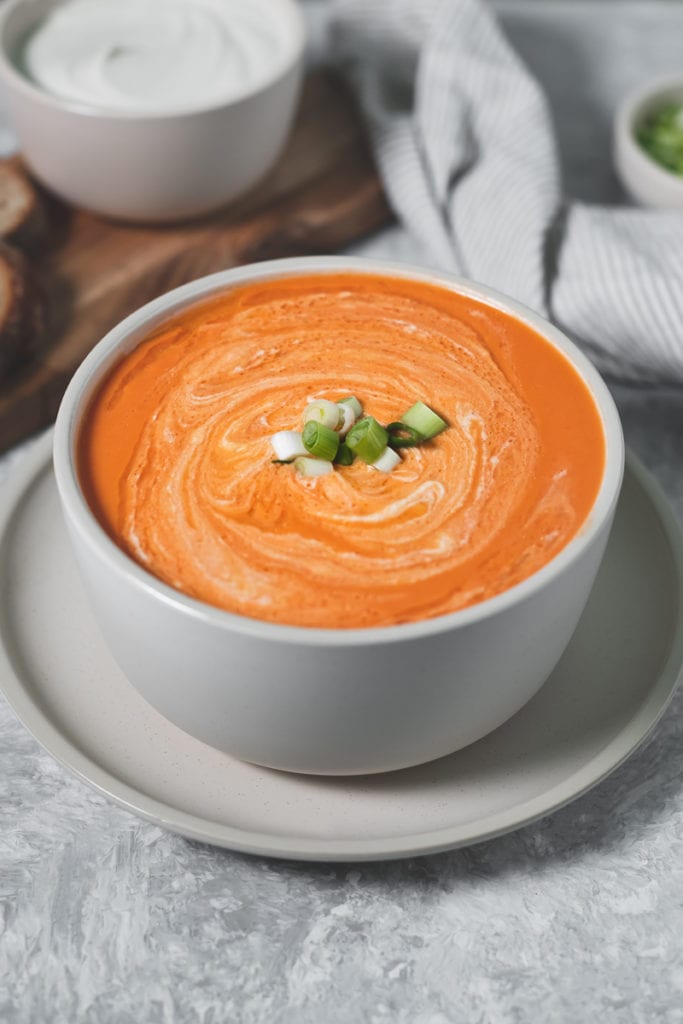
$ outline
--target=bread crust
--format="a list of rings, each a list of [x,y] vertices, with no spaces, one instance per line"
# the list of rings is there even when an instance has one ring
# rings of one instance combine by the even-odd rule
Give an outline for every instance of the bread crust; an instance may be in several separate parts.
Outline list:
[[[18,250],[0,241],[0,383],[16,368],[31,360],[36,354],[44,333],[45,325],[45,300],[40,283],[28,264],[25,256]]]
[[[44,232],[45,218],[42,203],[38,192],[16,159],[0,160],[0,239],[22,248],[30,248],[39,242]]]

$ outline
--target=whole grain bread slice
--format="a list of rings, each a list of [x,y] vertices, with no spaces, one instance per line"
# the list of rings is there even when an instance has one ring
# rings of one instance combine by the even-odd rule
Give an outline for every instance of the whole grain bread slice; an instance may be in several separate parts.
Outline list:
[[[45,326],[45,300],[40,284],[22,253],[12,247],[0,242],[0,383],[18,366],[34,357],[43,339]]]
[[[44,228],[44,214],[37,190],[16,160],[10,159],[0,160],[0,239],[20,247],[30,247],[39,240]]]

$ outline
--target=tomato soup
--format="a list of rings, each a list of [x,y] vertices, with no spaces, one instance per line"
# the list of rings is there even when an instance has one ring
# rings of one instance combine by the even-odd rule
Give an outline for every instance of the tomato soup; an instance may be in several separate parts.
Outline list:
[[[589,390],[566,357],[528,325],[491,306],[428,283],[364,272],[294,276],[242,285],[184,310],[158,327],[111,370],[89,406],[79,437],[79,474],[88,501],[105,530],[130,557],[176,590],[231,612],[271,622],[321,628],[371,627],[411,622],[453,612],[499,594],[544,566],[580,531],[598,494],[604,470],[605,444],[601,419]],[[417,402],[424,402],[445,418],[449,427],[428,443],[402,450],[400,464],[390,473],[377,472],[360,460],[319,478],[301,478],[290,465],[274,464],[270,437],[280,430],[301,430],[301,412],[312,399],[338,399],[355,394],[367,413],[386,425]]]

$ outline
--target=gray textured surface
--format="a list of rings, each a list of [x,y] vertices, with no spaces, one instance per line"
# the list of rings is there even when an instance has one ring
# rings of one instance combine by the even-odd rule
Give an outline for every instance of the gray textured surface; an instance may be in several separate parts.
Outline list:
[[[98,1024],[257,1023],[524,1024],[529,1021],[683,1023],[683,958],[681,954],[683,870],[683,696],[680,692],[649,743],[606,781],[569,807],[515,834],[462,851],[401,863],[352,868],[266,862],[201,847],[139,822],[75,781],[45,755],[0,702],[0,1020],[5,1024]],[[659,73],[679,58],[683,24],[682,5],[613,4],[604,9],[557,5],[558,14],[510,15],[511,34],[549,86],[558,117],[568,182],[574,193],[604,199],[618,196],[609,168],[607,126],[615,96],[648,73]],[[616,389],[629,443],[658,477],[683,522],[683,394],[681,390]],[[399,230],[392,230],[363,246],[364,251],[410,259],[421,257]],[[18,451],[0,462],[0,477],[23,455]]]

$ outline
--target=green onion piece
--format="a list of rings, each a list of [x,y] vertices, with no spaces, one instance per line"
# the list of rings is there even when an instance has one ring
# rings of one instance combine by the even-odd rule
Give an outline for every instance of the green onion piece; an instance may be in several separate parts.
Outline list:
[[[305,426],[302,435],[303,444],[307,451],[314,456],[331,462],[337,453],[339,445],[339,436],[334,430],[310,420]]]
[[[356,419],[358,419],[362,414],[362,406],[359,400],[354,396],[350,396],[338,401],[337,405],[349,405],[353,411]]]
[[[448,424],[435,412],[428,406],[422,402],[416,402],[407,412],[401,416],[401,422],[417,431],[424,440],[429,440],[447,428]]]
[[[387,445],[388,439],[388,434],[384,427],[373,417],[366,417],[356,422],[347,435],[346,443],[351,450],[366,463],[371,464],[381,455]]]
[[[277,460],[286,461],[290,461],[299,456],[305,456],[307,452],[299,432],[286,430],[280,431],[271,436],[270,441]]]
[[[417,446],[425,440],[424,436],[415,429],[399,421],[395,421],[387,425],[386,429],[389,435],[388,445],[394,449],[412,447]]]
[[[339,407],[342,412],[341,422],[337,428],[337,431],[343,439],[356,421],[356,416],[351,406],[346,404],[340,406]]]
[[[317,477],[326,475],[335,472],[331,462],[322,459],[307,457],[299,457],[293,461],[295,469],[298,475],[309,478]]]
[[[318,399],[307,406],[304,412],[303,419],[304,424],[311,422],[317,423],[334,431],[338,426],[342,417],[342,413],[337,403],[324,399]]]
[[[391,473],[397,466],[401,464],[401,456],[391,448],[387,447],[377,460],[372,464],[371,468],[378,470],[385,473]]]
[[[343,466],[348,466],[352,464],[355,459],[355,454],[345,442],[342,442],[333,461],[335,464]]]

